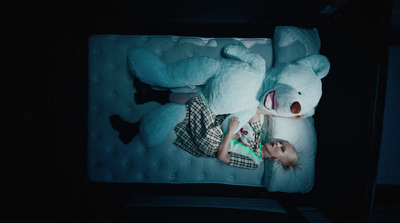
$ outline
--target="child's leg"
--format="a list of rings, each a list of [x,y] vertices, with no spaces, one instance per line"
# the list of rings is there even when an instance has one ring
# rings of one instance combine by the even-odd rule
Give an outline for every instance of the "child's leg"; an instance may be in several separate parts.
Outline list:
[[[169,90],[159,91],[161,90],[155,90],[151,88],[151,86],[140,81],[138,78],[134,77],[134,86],[136,90],[136,92],[134,96],[137,104],[143,104],[147,102],[153,101],[158,102],[162,104],[165,104],[169,102],[173,103],[184,104],[192,98],[198,96],[198,94],[194,93],[174,93]]]
[[[169,95],[171,92],[170,90],[162,91],[152,89],[151,86],[140,81],[138,78],[134,77],[134,88],[137,90],[134,96],[136,104],[143,104],[147,102],[153,101],[158,102],[162,104],[165,104],[169,102]]]
[[[169,101],[173,103],[182,104],[184,104],[190,100],[191,98],[198,97],[199,95],[195,93],[173,93],[173,92],[169,94]]]
[[[134,123],[130,123],[125,121],[118,115],[113,115],[109,117],[110,122],[114,130],[118,131],[120,133],[119,136],[120,140],[124,143],[127,144],[138,134],[140,122]]]

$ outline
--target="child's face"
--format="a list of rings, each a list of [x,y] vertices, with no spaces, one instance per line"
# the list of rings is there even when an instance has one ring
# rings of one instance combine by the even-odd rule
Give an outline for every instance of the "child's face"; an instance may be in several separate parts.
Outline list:
[[[265,158],[273,157],[278,159],[282,158],[288,154],[293,152],[294,148],[288,143],[284,142],[272,142],[270,143],[266,143],[262,149],[262,157]]]

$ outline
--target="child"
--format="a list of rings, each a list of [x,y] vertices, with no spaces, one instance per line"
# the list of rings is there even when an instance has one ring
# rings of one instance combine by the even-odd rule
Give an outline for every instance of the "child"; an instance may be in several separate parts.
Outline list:
[[[244,131],[240,131],[234,135],[234,132],[240,123],[235,116],[229,120],[228,132],[224,135],[221,126],[222,122],[228,115],[214,115],[205,105],[201,97],[194,97],[187,102],[187,112],[185,120],[175,127],[175,131],[177,138],[174,143],[186,151],[197,157],[214,157],[227,164],[238,167],[252,169],[257,169],[264,158],[269,158],[278,162],[287,170],[291,167],[297,167],[297,153],[294,147],[287,142],[275,142],[265,143],[261,131],[260,113],[257,113],[244,127],[249,126],[254,130],[254,134],[252,134],[253,140],[248,139],[244,140]],[[235,145],[235,141],[239,141],[243,145],[241,149],[231,150]],[[243,146],[248,146],[247,152],[244,150]],[[252,131],[246,131],[249,136]]]
[[[285,169],[290,169],[290,167],[297,167],[297,153],[293,146],[286,142],[277,142],[265,143],[261,131],[260,115],[266,114],[260,108],[257,114],[236,134],[232,133],[239,126],[239,121],[235,117],[229,120],[229,129],[225,136],[220,125],[227,115],[214,115],[212,111],[206,107],[201,97],[194,93],[173,93],[169,91],[154,91],[149,85],[142,83],[135,77],[134,84],[136,90],[135,99],[136,103],[141,104],[150,101],[156,101],[164,104],[170,102],[175,103],[186,104],[187,110],[185,119],[174,128],[177,138],[174,143],[181,148],[197,157],[212,157],[217,158],[221,161],[230,165],[243,168],[256,169],[260,164],[264,158],[268,158],[273,159],[282,164]],[[110,118],[111,126],[120,133],[119,138],[126,144],[130,142],[138,133],[139,123],[129,123],[123,120],[117,115],[113,115]]]
[[[261,152],[262,158],[268,158],[273,159],[282,164],[283,168],[287,170],[291,167],[298,168],[298,164],[296,164],[298,157],[297,152],[293,146],[289,143],[284,141],[276,142],[265,143],[263,147],[261,148]],[[235,116],[229,120],[228,132],[225,136],[218,149],[218,159],[226,163],[230,163],[230,155],[227,151],[227,141],[231,138],[235,138],[235,133],[234,135],[232,131],[236,129],[239,124],[239,122]]]

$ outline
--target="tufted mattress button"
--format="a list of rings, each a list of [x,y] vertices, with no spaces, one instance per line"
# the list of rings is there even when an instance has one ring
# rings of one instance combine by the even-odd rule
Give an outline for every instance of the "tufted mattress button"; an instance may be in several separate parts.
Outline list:
[[[110,149],[110,153],[115,154],[113,155],[118,155],[119,151],[117,147],[113,146],[111,146]]]
[[[111,97],[115,99],[118,97],[118,93],[116,91],[112,91],[110,94]]]
[[[109,177],[112,181],[113,180],[117,179],[116,175],[113,173],[111,173]]]
[[[97,160],[93,159],[93,161],[92,159],[90,163],[91,165],[92,166],[96,168],[100,168],[102,166],[102,162],[101,162]]]
[[[129,104],[126,108],[126,112],[129,113],[131,113],[135,111],[134,107],[130,105]]]
[[[108,146],[105,151],[110,152],[108,153],[112,153],[113,149],[113,146]]]
[[[143,182],[147,182],[146,181],[149,177],[148,178],[146,174],[142,174],[144,175],[141,175],[141,178]]]
[[[176,177],[176,175],[175,174],[171,174],[170,178],[173,179],[177,178]]]
[[[94,107],[94,111],[97,113],[100,113],[102,110],[102,106],[99,104],[98,104]]]
[[[110,182],[114,177],[112,173],[108,173],[106,175],[105,173],[106,180],[107,178]]]
[[[95,77],[97,78],[94,78],[95,83],[97,84],[101,84],[102,83],[102,79],[99,77]]]
[[[127,169],[131,169],[132,167],[132,161],[128,160],[127,160],[125,164],[125,166]]]
[[[97,132],[93,133],[92,134],[92,138],[95,140],[99,140],[101,138],[101,134]]]
[[[121,162],[121,166],[125,168],[126,168],[128,162],[126,158],[122,158]]]
[[[111,69],[115,71],[119,68],[118,67],[116,64],[112,64],[114,65],[111,65]]]
[[[176,42],[180,39],[178,37],[174,36],[173,35],[172,39],[175,43]]]

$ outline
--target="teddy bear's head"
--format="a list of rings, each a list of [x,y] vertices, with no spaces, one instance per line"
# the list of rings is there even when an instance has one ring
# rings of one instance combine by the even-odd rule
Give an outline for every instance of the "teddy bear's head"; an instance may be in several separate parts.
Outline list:
[[[300,59],[293,63],[284,63],[270,69],[266,74],[266,78],[262,88],[259,93],[260,108],[278,116],[291,117],[299,115],[312,116],[317,105],[322,95],[322,84],[321,79],[327,75],[330,68],[330,64],[327,58],[323,55],[315,54]]]

